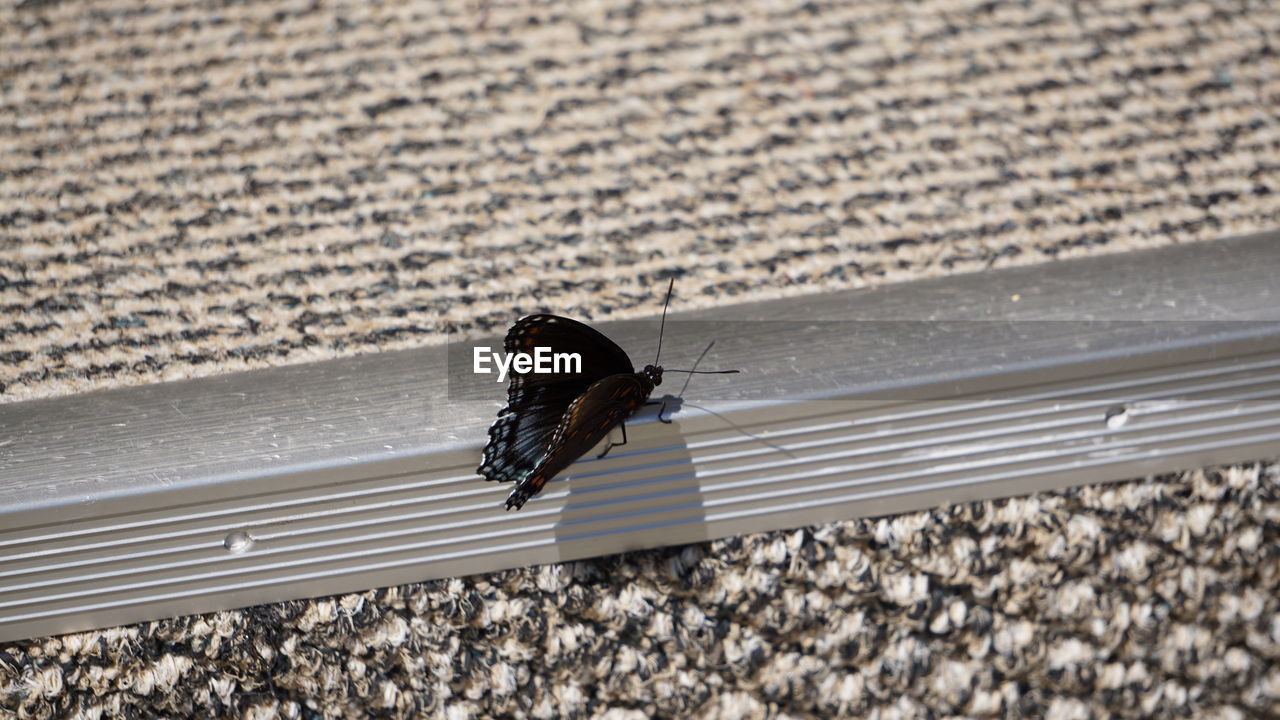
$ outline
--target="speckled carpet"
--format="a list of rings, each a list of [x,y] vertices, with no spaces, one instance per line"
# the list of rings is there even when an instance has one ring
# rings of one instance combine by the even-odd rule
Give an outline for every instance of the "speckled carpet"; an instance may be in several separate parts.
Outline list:
[[[0,8],[0,403],[440,342],[448,328],[503,327],[531,303],[583,319],[651,315],[658,278],[680,274],[683,308],[832,290],[1280,228],[1280,13],[1268,2],[995,2],[600,3],[28,2]],[[679,716],[1268,717],[1280,716],[1280,471],[1264,463],[548,567],[0,645],[0,715],[55,717]]]
[[[381,716],[765,717],[1276,717],[1280,705],[1280,465],[1268,464],[1205,471],[894,517],[743,537],[695,545],[172,620],[0,646],[0,706],[23,717],[110,716],[358,717]]]

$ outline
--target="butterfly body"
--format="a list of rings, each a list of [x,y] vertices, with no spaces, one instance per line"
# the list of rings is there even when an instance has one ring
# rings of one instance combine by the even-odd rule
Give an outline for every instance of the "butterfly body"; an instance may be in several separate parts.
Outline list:
[[[555,353],[578,353],[581,357],[581,372],[539,373],[513,371],[508,389],[508,401],[489,430],[489,439],[478,473],[491,481],[516,483],[506,503],[508,509],[519,508],[551,479],[597,444],[642,406],[662,379],[662,367],[651,365],[636,373],[626,353],[604,335],[582,323],[559,316],[542,314],[524,317],[511,327],[503,343],[506,353],[530,352],[537,347],[548,347]]]

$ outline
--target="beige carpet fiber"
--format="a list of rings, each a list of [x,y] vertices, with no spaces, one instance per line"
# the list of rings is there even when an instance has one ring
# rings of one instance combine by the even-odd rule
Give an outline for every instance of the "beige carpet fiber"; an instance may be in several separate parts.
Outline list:
[[[1269,2],[1022,1],[700,2],[151,2],[30,0],[0,7],[0,403],[439,342],[447,329],[498,328],[535,309],[592,319],[651,315],[664,277],[682,276],[678,307],[704,307],[1280,228],[1280,11]],[[394,717],[526,714],[537,717],[762,716],[1274,717],[1280,714],[1280,476],[1265,463],[548,567],[0,645],[0,713],[26,717]]]
[[[310,602],[294,602],[0,646],[0,706],[26,717],[161,717],[197,715],[266,718],[477,716],[758,718],[773,717],[1275,718],[1280,705],[1280,464],[1191,473],[875,520],[865,520],[375,591]]]
[[[651,315],[654,280],[681,272],[682,306],[710,305],[1268,230],[1280,226],[1280,12],[1264,3],[1028,2],[673,3],[316,3],[25,2],[0,13],[0,302],[3,306],[3,400],[23,399],[439,341],[446,327],[503,327],[534,306],[579,317]]]

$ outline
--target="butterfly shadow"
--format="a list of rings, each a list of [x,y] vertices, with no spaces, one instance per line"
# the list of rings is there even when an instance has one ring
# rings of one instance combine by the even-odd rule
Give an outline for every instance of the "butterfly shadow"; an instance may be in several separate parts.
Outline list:
[[[602,546],[614,553],[708,540],[704,497],[692,456],[678,418],[682,400],[669,394],[641,408],[627,422],[628,444],[614,445],[603,459],[597,457],[610,440],[620,442],[620,435],[605,441],[568,469],[559,481],[567,484],[568,493],[554,529],[562,561],[599,555]],[[669,422],[658,422],[659,410]]]

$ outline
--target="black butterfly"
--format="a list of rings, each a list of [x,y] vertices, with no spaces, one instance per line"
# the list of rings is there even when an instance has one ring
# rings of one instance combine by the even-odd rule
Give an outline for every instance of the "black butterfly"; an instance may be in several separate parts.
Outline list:
[[[553,353],[578,353],[581,357],[581,373],[518,373],[512,365],[507,405],[501,410],[491,428],[478,473],[491,481],[517,483],[506,502],[506,509],[520,509],[528,499],[540,492],[547,482],[607,436],[614,427],[622,424],[623,441],[617,445],[626,444],[625,420],[648,399],[654,388],[662,383],[663,367],[654,364],[636,373],[628,356],[618,345],[599,332],[580,322],[556,315],[538,314],[522,318],[509,329],[504,342],[505,353],[534,353],[535,347],[549,347]],[[611,442],[598,457],[603,457],[615,444]]]

